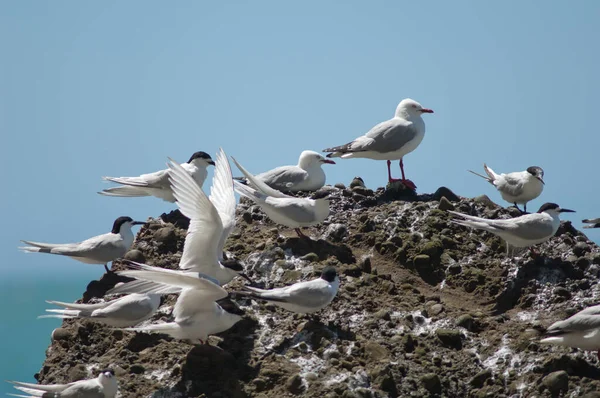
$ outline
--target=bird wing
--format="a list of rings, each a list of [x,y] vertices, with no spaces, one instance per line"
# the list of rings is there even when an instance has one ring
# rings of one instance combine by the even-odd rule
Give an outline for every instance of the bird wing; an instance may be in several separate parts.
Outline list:
[[[235,216],[236,202],[233,185],[233,178],[228,158],[221,147],[216,158],[214,175],[209,198],[210,201],[216,209],[221,219],[223,229],[219,241],[217,248],[217,254],[221,260],[224,245],[227,238],[233,230],[235,226]]]
[[[173,308],[173,315],[177,323],[183,322],[201,312],[209,311],[213,309],[216,303],[214,297],[217,297],[212,290],[184,289],[180,294]]]
[[[272,188],[280,190],[286,190],[308,179],[308,173],[304,170],[297,166],[282,166],[260,174],[256,175],[255,178],[260,180]]]
[[[74,383],[61,392],[59,396],[61,398],[79,398],[83,397],[88,398],[105,398],[104,391],[102,387],[96,379],[91,379],[89,380],[84,380]]]
[[[524,184],[525,180],[521,177],[521,173],[510,173],[508,174],[503,174],[493,181],[493,184],[501,191],[512,196],[518,196],[522,194],[524,189]]]
[[[283,216],[293,221],[300,223],[307,223],[314,222],[316,218],[315,212],[313,207],[310,203],[311,199],[301,198],[295,198],[283,199],[270,197],[265,199],[266,204],[271,206],[274,211],[276,211]]]
[[[585,331],[600,328],[600,316],[596,315],[582,315],[578,313],[569,318],[568,319],[556,322],[547,328],[546,333],[554,335],[577,331]]]
[[[164,284],[151,281],[143,280],[135,280],[115,287],[109,290],[106,294],[112,295],[113,294],[131,293],[148,294],[176,294],[181,292],[181,288],[174,286]]]
[[[320,278],[310,281],[302,282],[286,287],[268,290],[261,290],[257,296],[263,299],[268,300],[291,303],[308,307],[316,307],[320,305],[329,298],[330,294],[329,290],[325,281]]]
[[[26,392],[31,394],[31,392],[26,391],[23,389],[28,389],[46,392],[51,392],[58,393],[64,390],[74,383],[64,384],[41,385],[41,384],[28,383],[15,381],[6,381],[15,385],[15,388],[21,391]]]
[[[210,274],[210,268],[221,255],[218,249],[224,233],[224,227],[219,212],[192,177],[175,161],[169,158],[168,166],[171,171],[169,177],[176,202],[182,214],[191,219],[184,245],[183,253],[179,265],[180,269],[192,269],[200,272],[205,271]],[[224,180],[221,184],[227,184]]]
[[[363,136],[359,137],[349,144],[347,149],[340,152],[352,152],[371,151],[383,153],[397,151],[417,136],[417,131],[413,126],[412,122],[399,118],[392,118],[373,127],[368,133]]]
[[[47,303],[60,306],[70,310],[76,310],[91,311],[105,307],[109,305],[109,302],[105,302],[94,304],[67,303],[65,302],[46,300]]]
[[[153,172],[154,173],[143,174],[138,177],[103,177],[104,180],[126,185],[138,187],[142,187],[164,189],[169,189],[169,174],[167,169]]]
[[[92,317],[97,318],[107,318],[133,320],[144,318],[151,312],[158,308],[153,308],[150,298],[146,295],[138,294],[132,294],[110,302],[110,304],[104,308],[93,311]]]
[[[573,316],[578,315],[600,315],[600,305],[596,305],[584,309]]]
[[[452,211],[448,211],[452,214],[464,218],[469,221],[455,221],[459,224],[498,233],[506,232],[519,238],[527,240],[535,240],[545,238],[552,234],[553,230],[552,223],[546,221],[546,216],[539,213],[529,214],[510,219],[486,219]]]
[[[96,260],[100,263],[106,263],[125,254],[121,239],[119,234],[108,233],[93,237],[79,243],[59,244],[46,244],[37,242],[23,241],[25,243],[40,248],[39,252],[76,257],[82,257]],[[23,249],[29,251],[28,247]]]
[[[239,170],[243,173],[250,185],[251,185],[257,190],[261,193],[267,196],[271,196],[277,198],[292,198],[292,196],[287,195],[270,187],[265,183],[254,176],[249,172],[232,157],[233,162],[235,163]]]

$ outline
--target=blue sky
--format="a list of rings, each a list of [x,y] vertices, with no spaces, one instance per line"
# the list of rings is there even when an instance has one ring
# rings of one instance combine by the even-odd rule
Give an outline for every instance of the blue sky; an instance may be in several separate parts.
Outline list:
[[[0,0],[0,45],[4,61],[0,65],[0,128],[4,142],[0,149],[6,172],[0,204],[4,212],[0,243],[2,277],[17,282],[25,275],[42,275],[49,279],[74,277],[73,290],[49,299],[76,299],[90,279],[101,276],[102,266],[89,266],[46,255],[25,255],[16,250],[19,238],[55,242],[77,240],[108,231],[116,217],[126,214],[140,220],[175,208],[171,205],[152,198],[136,200],[100,197],[96,192],[106,186],[99,178],[104,175],[135,175],[164,168],[167,155],[183,162],[198,149],[214,154],[220,145],[254,173],[285,164],[294,164],[300,152],[345,143],[392,115],[398,102],[407,96],[436,111],[426,117],[427,133],[419,149],[405,157],[405,171],[422,192],[432,192],[443,184],[463,196],[487,194],[498,203],[501,199],[491,186],[465,170],[481,171],[483,161],[499,172],[518,171],[535,164],[545,169],[546,188],[530,209],[550,201],[578,211],[568,218],[578,227],[582,218],[599,217],[597,180],[599,137],[594,115],[600,110],[599,56],[598,49],[600,4],[592,0],[573,3],[554,1],[503,2],[443,1],[215,2],[180,1],[175,3],[152,1],[52,2]],[[386,163],[368,160],[342,160],[326,168],[329,183],[348,182],[357,174],[372,188],[386,183]],[[588,234],[598,242],[600,230]]]

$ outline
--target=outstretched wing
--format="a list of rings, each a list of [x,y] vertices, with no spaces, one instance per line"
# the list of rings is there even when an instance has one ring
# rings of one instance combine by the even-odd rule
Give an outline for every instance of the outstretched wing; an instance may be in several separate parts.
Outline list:
[[[222,222],[222,231],[217,248],[217,254],[222,260],[222,252],[226,239],[233,230],[235,226],[235,214],[236,202],[233,185],[233,177],[228,159],[222,148],[220,148],[215,163],[215,171],[209,197],[210,201],[216,209]]]

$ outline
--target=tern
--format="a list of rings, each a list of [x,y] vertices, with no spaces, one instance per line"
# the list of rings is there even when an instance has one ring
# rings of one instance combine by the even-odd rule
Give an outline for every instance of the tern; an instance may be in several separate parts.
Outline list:
[[[103,370],[97,378],[77,381],[66,384],[59,384],[45,385],[12,381],[7,381],[13,384],[16,389],[29,395],[19,395],[11,394],[11,395],[24,398],[37,397],[60,398],[112,398],[116,397],[118,390],[118,383],[113,370]]]
[[[251,298],[270,302],[289,311],[304,314],[317,312],[327,306],[335,297],[339,289],[340,281],[337,275],[335,268],[328,266],[323,271],[319,278],[309,281],[301,282],[285,287],[267,290],[244,286],[245,291],[236,292],[236,294],[247,296]]]
[[[600,218],[595,218],[597,219],[585,219],[581,221],[584,223],[590,224],[583,227],[584,228],[600,228]]]
[[[527,171],[497,174],[484,163],[484,169],[487,176],[482,175],[468,169],[468,171],[484,179],[494,186],[500,193],[503,199],[508,202],[513,204],[519,210],[518,204],[523,204],[524,208],[523,213],[526,213],[526,206],[528,202],[538,197],[542,193],[545,183],[543,179],[544,173],[542,168],[535,166],[528,167]]]
[[[97,193],[107,196],[128,197],[135,197],[154,196],[168,202],[174,203],[175,199],[170,186],[168,169],[164,169],[153,173],[143,174],[138,177],[103,177],[104,180],[114,182],[124,186],[109,188]],[[187,162],[181,165],[201,187],[207,176],[207,167],[215,164],[208,154],[200,151],[193,154]]]
[[[130,248],[134,240],[134,236],[131,229],[133,225],[142,225],[147,223],[140,221],[134,221],[131,217],[123,216],[115,219],[111,232],[93,237],[77,243],[55,244],[37,242],[22,240],[22,242],[28,245],[27,247],[20,247],[19,249],[26,252],[32,252],[47,253],[66,256],[78,261],[88,264],[103,264],[107,272],[110,272],[106,264],[122,257]]]
[[[425,124],[421,116],[425,113],[433,113],[433,110],[425,108],[419,103],[408,98],[402,100],[397,107],[393,118],[380,123],[375,126],[367,133],[344,145],[324,149],[323,152],[330,152],[326,157],[357,158],[367,158],[377,160],[387,160],[388,176],[389,183],[400,181],[409,189],[415,190],[416,186],[413,182],[405,178],[403,163],[403,157],[417,148],[425,136]],[[402,179],[392,179],[390,167],[392,160],[398,160],[402,175]]]
[[[560,225],[560,221],[559,214],[563,212],[575,212],[572,210],[560,208],[556,203],[545,203],[539,209],[537,213],[522,215],[518,217],[509,219],[486,219],[460,213],[453,211],[448,212],[463,219],[459,220],[455,219],[450,222],[464,226],[490,232],[505,240],[507,247],[507,255],[509,255],[511,247],[529,247],[546,241],[555,235]]]

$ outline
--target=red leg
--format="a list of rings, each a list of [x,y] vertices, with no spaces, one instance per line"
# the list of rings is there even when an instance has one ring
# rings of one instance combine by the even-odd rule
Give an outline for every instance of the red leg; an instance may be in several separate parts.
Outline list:
[[[390,170],[391,162],[390,160],[387,160],[388,176],[388,182],[391,183],[399,181],[401,181],[400,179],[396,179],[392,178],[391,173],[391,168]]]
[[[405,175],[403,167],[403,159],[400,159],[399,163],[401,171],[402,176],[402,180],[401,180],[406,187],[412,190],[416,190],[416,185],[411,181],[405,178]]]

